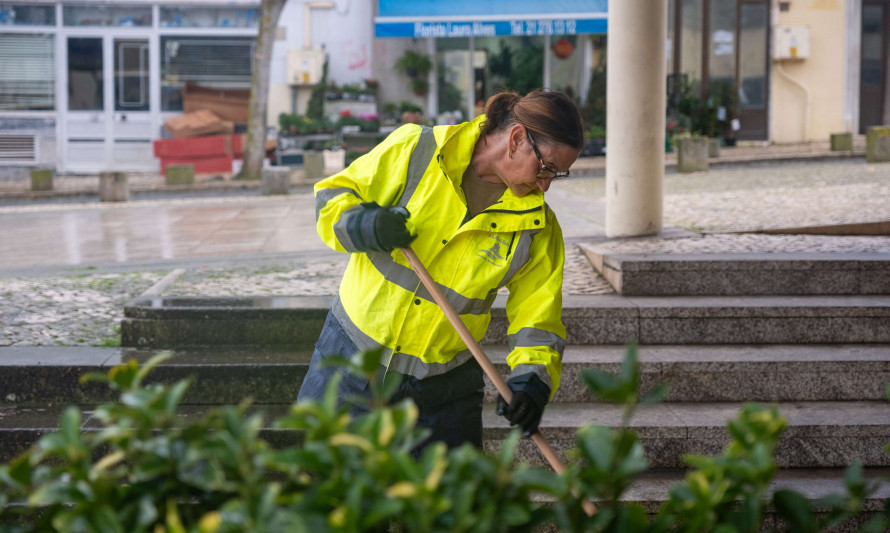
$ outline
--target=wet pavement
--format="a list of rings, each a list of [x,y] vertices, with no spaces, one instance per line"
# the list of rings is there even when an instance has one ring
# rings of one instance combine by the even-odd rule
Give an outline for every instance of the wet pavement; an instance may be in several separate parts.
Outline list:
[[[262,196],[251,187],[205,188],[138,193],[127,203],[100,203],[92,195],[23,197],[0,193],[0,345],[51,345],[108,346],[120,341],[118,325],[124,304],[165,280],[162,295],[221,296],[252,295],[334,295],[348,257],[328,249],[317,237],[314,226],[314,204],[310,186],[294,186],[288,196]],[[866,164],[864,158],[822,159],[812,162],[771,162],[765,157],[737,167],[715,168],[706,172],[665,175],[665,233],[656,237],[610,241],[614,248],[629,253],[817,252],[890,252],[890,236],[763,235],[725,232],[800,226],[890,222],[890,164]],[[583,176],[555,183],[546,196],[563,226],[567,247],[565,294],[601,294],[613,290],[591,267],[575,242],[604,242],[604,178]]]

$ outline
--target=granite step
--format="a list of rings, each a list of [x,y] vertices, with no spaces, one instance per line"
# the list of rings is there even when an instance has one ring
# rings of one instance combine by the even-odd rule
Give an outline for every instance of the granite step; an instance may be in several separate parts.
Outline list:
[[[644,345],[639,348],[641,367],[641,387],[646,390],[657,383],[666,383],[671,390],[665,401],[690,402],[881,400],[890,378],[890,344],[870,345]],[[195,379],[184,399],[185,404],[237,404],[249,395],[258,404],[289,404],[294,400],[307,370],[312,353],[306,350],[246,347],[206,347],[169,350],[173,357],[151,372],[149,381],[170,383],[191,377]],[[116,400],[114,393],[101,383],[79,383],[80,376],[91,373],[105,374],[113,366],[133,359],[143,363],[161,351],[125,348],[53,347],[0,347],[0,402],[20,406],[37,406],[49,403],[86,405]],[[593,368],[617,373],[626,350],[624,346],[599,346],[569,345],[565,352],[561,385],[553,402],[588,402],[592,399],[582,377],[582,371]],[[508,374],[506,345],[483,346],[486,353],[504,375]],[[496,398],[493,386],[486,386],[486,401],[492,401]]]
[[[890,295],[828,296],[707,296],[655,297],[608,295],[569,295],[564,298],[563,314],[568,344],[624,344],[634,339],[643,344],[763,344],[890,343]],[[127,304],[121,326],[122,346],[153,348],[222,345],[288,346],[309,347],[317,339],[331,302],[328,297],[261,297],[253,298],[141,297]],[[492,309],[492,321],[484,342],[488,344],[506,344],[507,323],[504,297],[498,297]]]
[[[890,410],[885,402],[783,402],[776,405],[788,422],[788,427],[776,451],[776,463],[783,468],[842,468],[857,458],[870,467],[890,467],[890,456],[883,450],[890,440]],[[631,421],[630,428],[638,434],[652,468],[680,468],[684,466],[682,458],[687,453],[717,454],[730,442],[725,424],[740,410],[741,403],[672,403],[656,405],[640,410]],[[618,427],[623,416],[619,406],[582,403],[560,403],[549,406],[541,425],[541,430],[553,448],[565,458],[565,452],[573,446],[578,428],[590,424]],[[57,428],[62,406],[32,408],[0,406],[0,461],[8,461],[45,434]],[[494,415],[494,404],[486,404],[483,415],[484,448],[491,453],[497,451],[511,430],[506,420]],[[300,444],[299,434],[289,430],[266,428],[261,435],[273,446],[280,447]],[[530,440],[524,439],[517,448],[517,459],[543,465],[544,459]],[[84,408],[83,431],[97,430],[100,425],[88,408]],[[206,413],[207,406],[185,406],[180,411],[185,418]],[[260,409],[270,417],[279,417],[286,411],[286,406],[267,406]]]
[[[771,483],[767,493],[771,494],[779,490],[793,490],[814,502],[829,495],[845,494],[844,469],[823,468],[825,469],[794,469],[778,470]],[[670,488],[682,480],[687,472],[677,469],[667,469],[647,472],[638,478],[622,496],[621,501],[640,504],[650,513],[654,513],[669,497]],[[872,513],[880,511],[890,496],[890,483],[885,482],[890,476],[890,468],[868,468],[863,471],[863,478],[879,483],[876,491],[864,503],[864,510]],[[768,526],[770,518],[768,509],[766,518]]]
[[[705,295],[728,296],[760,295],[890,295],[890,254],[884,253],[663,253],[640,254],[615,252],[610,244],[591,244],[581,243],[580,247],[596,270],[607,279],[617,292],[629,296],[688,296]]]

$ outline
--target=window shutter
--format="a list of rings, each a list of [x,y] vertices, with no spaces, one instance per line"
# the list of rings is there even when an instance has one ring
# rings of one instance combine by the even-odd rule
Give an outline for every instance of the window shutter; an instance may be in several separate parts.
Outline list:
[[[54,53],[54,37],[50,35],[12,34],[0,34],[0,110],[52,110],[55,106],[54,90],[55,78]]]
[[[225,39],[168,37],[163,40],[163,80],[168,81],[187,82],[223,82],[229,84],[245,84],[249,86],[252,73],[252,62],[255,44],[255,39]]]

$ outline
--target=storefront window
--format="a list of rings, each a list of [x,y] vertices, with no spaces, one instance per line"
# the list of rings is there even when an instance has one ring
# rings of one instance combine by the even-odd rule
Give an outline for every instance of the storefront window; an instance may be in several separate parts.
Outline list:
[[[467,120],[467,92],[469,88],[470,70],[469,39],[462,38],[437,39],[438,91],[438,114],[460,112],[459,118],[455,116],[455,121]]]
[[[4,4],[0,3],[0,25],[27,25],[54,26],[56,21],[55,14],[55,7],[51,5],[39,6],[20,4]]]
[[[564,92],[573,98],[583,96],[577,94],[581,86],[581,80],[583,65],[583,46],[587,38],[586,36],[570,35],[554,35],[551,39],[550,74],[550,89]]]
[[[724,1],[720,2],[712,2],[710,8],[710,26],[709,69],[710,85],[734,85],[735,68],[736,28],[737,21],[736,12],[737,6],[735,1]]]
[[[674,46],[676,41],[675,36],[675,28],[674,24],[675,16],[675,0],[668,0],[667,30],[666,37],[665,55],[666,57],[666,74],[671,75],[674,71],[674,63],[673,59],[674,51]]]
[[[254,38],[209,37],[185,36],[166,36],[161,38],[161,93],[163,111],[179,111],[183,109],[182,90],[186,82],[193,82],[205,86],[220,88],[250,88],[255,42]]]
[[[702,0],[682,0],[682,32],[680,46],[681,53],[680,60],[680,72],[684,74],[698,93],[702,76],[702,35],[703,17]]]
[[[741,108],[762,108],[766,107],[767,51],[767,6],[762,4],[742,4],[741,8],[740,43],[742,53],[739,71],[738,101]]]
[[[152,26],[152,8],[148,6],[96,5],[98,6],[63,6],[63,21],[65,26],[104,26],[127,27],[131,26],[142,27]]]
[[[0,34],[0,110],[51,110],[55,108],[54,89],[55,79],[54,56],[54,39],[53,35]]]
[[[218,8],[196,7],[160,7],[160,27],[179,28],[258,28],[259,8]]]

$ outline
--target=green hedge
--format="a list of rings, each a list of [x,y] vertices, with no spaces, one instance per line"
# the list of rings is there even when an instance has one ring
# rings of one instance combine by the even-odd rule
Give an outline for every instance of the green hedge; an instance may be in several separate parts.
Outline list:
[[[531,531],[544,526],[564,531],[667,532],[760,532],[765,509],[772,506],[790,531],[819,531],[859,518],[864,531],[886,531],[887,512],[861,520],[863,502],[874,488],[863,481],[859,464],[847,469],[847,493],[818,502],[821,514],[813,513],[813,504],[797,493],[781,491],[768,498],[767,488],[777,468],[772,455],[786,423],[774,407],[747,405],[728,426],[732,441],[719,457],[689,456],[690,471],[656,514],[647,514],[641,506],[620,502],[625,490],[648,466],[636,435],[626,427],[638,407],[658,401],[666,391],[660,387],[642,397],[638,394],[640,375],[635,349],[631,346],[618,376],[591,370],[583,374],[588,387],[601,399],[624,404],[624,425],[616,430],[593,426],[581,428],[564,474],[512,461],[519,434],[515,431],[497,455],[491,457],[468,445],[448,452],[442,445],[431,445],[416,459],[411,452],[427,433],[416,428],[417,408],[409,401],[386,406],[389,391],[372,387],[371,414],[355,419],[336,403],[336,379],[322,401],[292,405],[289,413],[275,421],[276,428],[301,432],[302,445],[273,449],[260,436],[263,419],[245,404],[212,410],[202,417],[182,417],[178,405],[190,382],[143,385],[144,378],[163,358],[154,359],[141,368],[134,361],[91,379],[102,379],[119,392],[121,401],[95,409],[98,431],[81,432],[82,411],[72,406],[63,413],[58,432],[46,435],[25,454],[0,468],[0,523],[5,531],[127,532],[406,531],[412,532],[457,531],[478,532]],[[373,378],[382,353],[369,351],[345,362],[349,371]],[[582,511],[580,497],[595,500],[599,511],[591,517]]]

